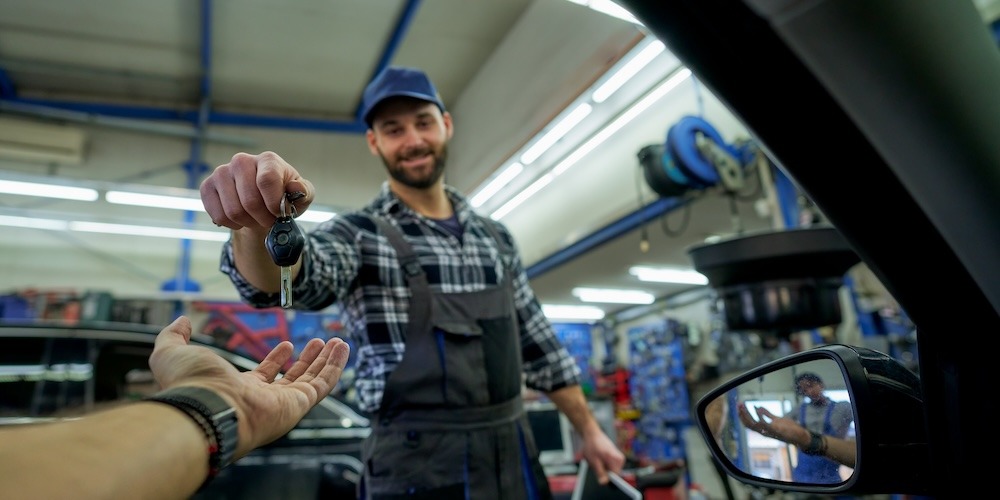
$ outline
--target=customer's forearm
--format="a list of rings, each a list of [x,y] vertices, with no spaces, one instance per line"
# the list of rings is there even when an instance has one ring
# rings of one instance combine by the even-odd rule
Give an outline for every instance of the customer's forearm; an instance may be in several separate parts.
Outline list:
[[[847,439],[838,438],[830,436],[825,436],[826,446],[825,455],[829,458],[843,465],[850,467],[855,467],[856,461],[856,441]]]
[[[76,421],[36,425],[30,428],[18,427],[0,432],[0,461],[4,466],[0,471],[0,498],[93,499],[128,498],[159,499],[188,499],[204,481],[208,473],[208,442],[203,432],[192,419],[178,410],[159,403],[141,402],[93,414]]]

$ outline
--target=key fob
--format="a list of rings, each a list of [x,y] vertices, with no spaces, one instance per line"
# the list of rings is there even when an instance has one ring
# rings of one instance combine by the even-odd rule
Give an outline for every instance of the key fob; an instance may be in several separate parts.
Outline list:
[[[282,267],[288,267],[294,265],[301,255],[304,248],[305,240],[304,234],[295,221],[291,216],[284,216],[277,219],[265,239],[265,246],[275,264]]]

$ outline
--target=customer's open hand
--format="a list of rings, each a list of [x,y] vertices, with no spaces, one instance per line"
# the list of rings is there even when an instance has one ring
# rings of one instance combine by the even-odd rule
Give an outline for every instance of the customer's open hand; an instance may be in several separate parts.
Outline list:
[[[293,345],[286,340],[278,344],[253,371],[241,372],[209,348],[189,345],[192,330],[190,320],[182,315],[158,334],[150,361],[152,372],[162,389],[180,386],[199,386],[214,390],[236,409],[239,423],[239,445],[234,458],[239,458],[252,449],[270,442],[287,433],[313,406],[330,393],[340,378],[349,356],[349,347],[342,339],[334,338],[325,342],[317,338],[309,340],[298,358],[282,378],[278,378],[280,370],[293,355]]]

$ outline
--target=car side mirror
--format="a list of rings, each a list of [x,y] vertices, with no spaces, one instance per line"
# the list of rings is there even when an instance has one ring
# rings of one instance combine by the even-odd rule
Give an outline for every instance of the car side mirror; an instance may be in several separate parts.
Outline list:
[[[919,495],[929,493],[930,459],[919,377],[889,355],[867,348],[830,344],[787,356],[735,377],[702,397],[696,407],[697,424],[714,457],[733,478],[748,484],[772,489],[823,494],[849,493],[856,494],[902,493]],[[803,419],[815,434],[799,424]]]

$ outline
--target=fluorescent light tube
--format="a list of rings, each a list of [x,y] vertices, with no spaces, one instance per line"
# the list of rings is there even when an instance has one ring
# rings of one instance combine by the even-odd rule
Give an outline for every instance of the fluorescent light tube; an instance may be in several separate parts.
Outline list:
[[[507,214],[534,194],[543,188],[553,180],[554,176],[550,174],[546,174],[533,183],[491,214],[491,218],[498,220]]]
[[[596,103],[602,103],[623,85],[645,67],[648,63],[665,50],[665,46],[660,40],[655,40],[650,43],[624,65],[591,94],[591,98]]]
[[[573,295],[577,297],[582,301],[587,302],[613,303],[634,304],[650,304],[655,301],[655,297],[650,293],[638,290],[604,289],[600,289],[579,287],[572,290]]]
[[[629,269],[629,273],[635,276],[641,281],[701,285],[707,285],[708,281],[707,277],[696,271],[687,269],[669,268],[658,268],[642,266],[634,266]]]
[[[122,191],[108,191],[105,195],[105,200],[110,203],[160,208],[176,209],[201,212],[205,211],[202,201],[198,198],[161,195]]]
[[[602,143],[621,129],[657,101],[667,94],[691,74],[689,68],[682,68],[681,70],[632,106],[606,127],[596,134],[579,148],[555,166],[550,173],[554,175],[559,175],[567,170],[595,149]]]
[[[479,207],[488,200],[524,170],[524,166],[520,163],[514,162],[493,179],[475,195],[470,200],[470,204],[474,207]]]
[[[324,222],[336,215],[336,212],[314,209],[311,208],[295,218],[297,221],[316,222]]]
[[[110,203],[159,208],[175,209],[201,212],[205,210],[202,202],[199,198],[141,193],[124,191],[108,191],[104,198]],[[312,208],[296,218],[300,221],[313,222],[324,222],[337,214],[335,212]]]
[[[593,108],[590,104],[583,103],[576,108],[562,119],[540,138],[524,153],[520,156],[520,162],[524,165],[529,165],[538,158],[553,145],[574,127],[580,123],[584,118],[590,114]]]
[[[51,230],[68,230],[68,221],[53,219],[49,219],[15,216],[8,216],[0,215],[0,226],[24,227],[29,228]]]
[[[632,14],[611,0],[567,0],[572,3],[587,7],[597,12],[630,22],[635,24],[642,25]]]
[[[591,306],[556,305],[542,304],[543,313],[549,320],[587,320],[594,321],[603,319],[605,315],[604,311],[599,308]]]
[[[614,2],[610,0],[591,0],[588,4],[589,8],[613,17],[627,21],[634,24],[641,24],[631,13]]]
[[[71,221],[68,228],[74,231],[104,233],[120,234],[140,236],[161,237],[183,239],[213,241],[227,241],[230,235],[229,231],[212,231],[159,227],[78,221]]]
[[[5,180],[0,180],[0,193],[53,198],[82,201],[95,201],[99,198],[97,190],[89,188],[67,186],[55,184],[50,184]]]

